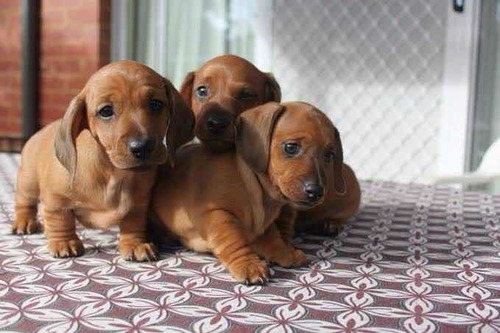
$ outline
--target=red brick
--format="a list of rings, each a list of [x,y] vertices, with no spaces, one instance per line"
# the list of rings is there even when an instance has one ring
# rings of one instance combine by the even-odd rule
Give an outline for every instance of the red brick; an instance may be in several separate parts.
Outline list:
[[[15,90],[19,88],[21,84],[21,76],[19,71],[17,72],[7,72],[1,73],[0,71],[0,84],[3,88],[5,90]]]
[[[99,9],[94,6],[85,6],[87,7],[68,10],[67,15],[68,13],[68,20],[72,23],[85,24],[87,23],[94,24],[99,21]],[[97,32],[98,26],[95,26]]]
[[[49,101],[56,104],[63,105],[68,105],[71,100],[74,96],[74,94],[73,94],[66,91],[62,92],[44,92],[44,93],[42,97],[42,102]]]
[[[52,10],[48,11],[46,9],[43,13],[43,24],[44,26],[65,25],[67,24],[67,15],[66,11],[62,10]]]
[[[58,60],[52,60],[49,64],[50,67],[57,72],[68,72],[79,71],[81,68],[81,63],[80,59],[74,59],[64,58],[66,59]]]
[[[16,71],[20,70],[20,61],[16,59],[0,59],[0,71]]]
[[[52,90],[56,90],[60,91],[61,89],[65,88],[65,80],[43,76],[41,80],[41,84],[44,88]]]
[[[85,85],[88,79],[87,77],[83,76],[77,76],[79,77],[69,78],[66,80],[68,89],[75,89],[82,90]]]

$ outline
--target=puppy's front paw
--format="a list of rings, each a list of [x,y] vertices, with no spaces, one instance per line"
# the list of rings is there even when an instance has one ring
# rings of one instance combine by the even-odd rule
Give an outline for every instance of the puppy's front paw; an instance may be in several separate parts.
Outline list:
[[[334,221],[327,221],[324,226],[325,230],[325,235],[326,235],[333,238],[338,236],[340,231],[341,227],[339,223]]]
[[[47,245],[48,251],[53,257],[58,258],[74,257],[81,256],[84,252],[84,247],[82,241],[77,238],[76,239],[66,240],[61,241],[49,240]]]
[[[307,259],[304,253],[300,249],[291,248],[290,251],[285,252],[274,256],[271,260],[273,262],[280,266],[287,268],[290,267],[299,267],[303,266],[307,263]]]
[[[256,256],[252,256],[231,265],[229,268],[231,274],[238,282],[252,285],[256,284],[263,285],[267,283],[269,275],[269,270],[266,263],[261,260]]]
[[[121,255],[125,260],[134,261],[153,261],[158,259],[156,247],[151,243],[145,243],[135,242],[133,243],[119,244],[119,251]]]
[[[18,235],[32,234],[40,232],[42,228],[40,223],[36,220],[36,216],[35,218],[31,217],[26,217],[28,218],[16,218],[15,222],[13,224],[12,229],[12,233]]]

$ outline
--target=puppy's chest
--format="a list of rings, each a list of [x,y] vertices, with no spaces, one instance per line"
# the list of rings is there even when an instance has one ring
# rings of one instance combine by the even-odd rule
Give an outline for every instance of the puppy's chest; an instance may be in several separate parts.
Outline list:
[[[253,209],[251,217],[252,221],[251,225],[251,229],[248,234],[252,236],[249,238],[255,238],[258,236],[263,234],[266,230],[279,216],[282,205],[278,203],[272,202],[263,202],[263,204]]]
[[[108,182],[87,192],[87,194],[75,210],[75,212],[80,222],[85,225],[101,228],[108,228],[121,222],[135,205],[139,203],[133,198],[141,194],[135,192],[138,190],[134,183],[126,179],[115,177],[111,177]]]

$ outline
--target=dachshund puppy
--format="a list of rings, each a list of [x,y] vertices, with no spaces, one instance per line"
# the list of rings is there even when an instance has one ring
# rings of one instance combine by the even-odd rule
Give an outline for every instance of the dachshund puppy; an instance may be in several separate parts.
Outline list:
[[[293,230],[294,210],[311,209],[325,199],[317,195],[317,187],[327,182],[326,174],[332,171],[337,161],[335,156],[337,140],[336,129],[327,117],[311,105],[299,102],[279,104],[271,102],[242,113],[236,120],[236,149],[214,155],[204,144],[196,144],[184,147],[177,153],[175,168],[165,166],[158,178],[152,201],[152,208],[157,219],[173,233],[188,248],[202,252],[211,252],[224,264],[237,281],[260,285],[268,279],[268,267],[260,258],[285,267],[303,265],[307,261],[302,251],[293,248],[280,234]],[[286,214],[282,214],[283,209],[287,210]]]
[[[304,181],[308,201],[312,207],[306,207],[302,208],[284,207],[280,217],[276,223],[283,238],[287,244],[291,243],[294,231],[303,232],[312,232],[319,235],[336,235],[341,225],[358,211],[361,198],[360,186],[354,172],[347,164],[343,163],[343,148],[339,132],[336,127],[333,127],[334,138],[328,151],[325,152],[323,162],[313,156],[309,156],[309,163],[315,163],[314,167],[319,169],[321,177]],[[317,114],[321,114],[318,121],[322,123],[321,128],[329,131],[332,125],[330,121],[323,113],[316,109]],[[284,177],[290,173],[294,175],[304,162],[293,166],[293,170],[282,169],[276,172]],[[297,124],[302,121],[302,115],[296,114],[296,120]],[[295,222],[291,225],[288,220],[296,216]],[[302,150],[302,144],[298,141],[298,147],[293,149]],[[295,136],[301,137],[299,130]],[[295,225],[295,229],[290,226]],[[317,139],[311,136],[313,140]]]
[[[220,152],[234,147],[234,128],[233,123],[238,115],[249,108],[271,101],[281,102],[281,90],[279,85],[271,74],[262,72],[245,59],[232,55],[223,55],[208,61],[198,70],[187,75],[180,89],[181,94],[187,103],[191,105],[196,117],[196,128],[195,133],[199,140],[207,145],[214,152]],[[341,168],[342,176],[338,181],[345,180],[346,188],[345,193],[334,190],[326,184],[321,184],[326,198],[324,205],[320,205],[315,209],[300,213],[298,217],[300,221],[296,226],[298,231],[311,231],[318,234],[332,235],[336,233],[338,226],[358,211],[361,195],[358,182],[351,168],[344,163]],[[338,136],[338,156],[342,159],[342,145]],[[333,183],[334,172],[327,175],[328,183]],[[282,213],[287,214],[285,209]]]
[[[14,234],[30,234],[38,231],[40,227],[36,219],[38,201],[40,203],[49,252],[53,257],[69,257],[83,255],[84,248],[75,231],[75,219],[89,227],[108,228],[117,224],[120,228],[119,251],[124,259],[141,261],[156,259],[155,247],[146,241],[146,220],[151,191],[156,177],[157,166],[169,159],[172,163],[176,148],[193,138],[194,116],[172,84],[145,65],[131,61],[120,61],[105,66],[91,76],[83,89],[71,102],[63,118],[47,126],[34,135],[26,144],[23,150],[17,180],[16,203],[16,218],[12,228]]]
[[[196,118],[196,128],[195,133],[199,140],[207,145],[213,151],[219,152],[234,147],[234,119],[243,111],[270,101],[281,102],[281,92],[280,87],[272,75],[268,73],[263,73],[247,60],[234,55],[224,55],[209,60],[194,72],[188,73],[181,87],[180,92],[186,102],[194,111]]]
[[[288,207],[282,210],[282,218],[276,222],[283,237],[287,243],[291,243],[294,232],[287,220],[286,216],[296,216],[295,224],[295,231],[302,232],[311,232],[318,235],[322,235],[335,236],[342,225],[359,210],[361,195],[360,185],[352,168],[343,162],[343,148],[339,132],[336,127],[334,130],[335,137],[334,144],[329,152],[325,156],[325,160],[333,160],[333,167],[326,167],[324,176],[317,181],[309,185],[308,190],[308,198],[311,202],[322,201],[321,203],[311,208],[294,212],[293,207]],[[281,219],[284,219],[285,223],[281,224]]]

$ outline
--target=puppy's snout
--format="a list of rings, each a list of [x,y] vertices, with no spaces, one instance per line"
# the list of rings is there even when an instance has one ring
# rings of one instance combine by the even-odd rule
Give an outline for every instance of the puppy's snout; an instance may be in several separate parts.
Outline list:
[[[324,193],[324,187],[314,182],[307,182],[304,187],[307,197],[310,202],[315,202],[319,200],[323,197]]]
[[[213,113],[208,117],[207,122],[207,127],[209,131],[214,133],[215,134],[221,134],[227,129],[231,122],[231,120],[226,114],[222,113]]]
[[[134,138],[135,139],[131,139],[128,143],[128,148],[131,154],[136,158],[140,160],[145,160],[150,156],[154,149],[156,143],[154,138],[148,138],[144,139]]]

